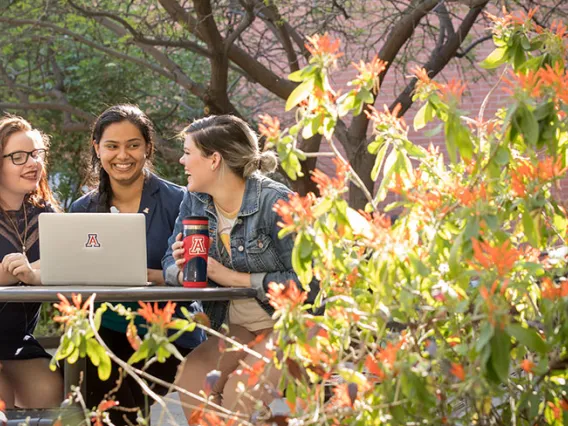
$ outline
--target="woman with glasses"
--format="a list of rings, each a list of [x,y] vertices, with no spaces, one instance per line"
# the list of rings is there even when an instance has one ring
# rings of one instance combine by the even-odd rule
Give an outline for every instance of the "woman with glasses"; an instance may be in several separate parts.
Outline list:
[[[23,118],[5,115],[0,122],[0,285],[17,285],[21,283],[40,285],[39,262],[38,218],[41,212],[53,212],[57,205],[48,186],[45,160],[49,139],[34,128]],[[49,356],[32,335],[39,319],[40,303],[0,303],[0,398],[8,407],[37,408],[56,407],[61,401],[64,394],[61,373],[49,371]]]

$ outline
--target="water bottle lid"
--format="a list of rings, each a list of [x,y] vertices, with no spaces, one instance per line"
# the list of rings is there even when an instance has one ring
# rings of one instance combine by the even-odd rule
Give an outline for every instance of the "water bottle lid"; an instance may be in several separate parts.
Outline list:
[[[208,225],[208,218],[203,216],[187,216],[189,217],[185,217],[182,221],[183,225]]]

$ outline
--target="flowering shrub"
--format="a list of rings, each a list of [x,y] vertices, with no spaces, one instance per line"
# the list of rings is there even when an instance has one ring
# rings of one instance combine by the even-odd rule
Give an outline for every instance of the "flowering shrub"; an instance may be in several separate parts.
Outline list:
[[[305,287],[314,275],[322,283],[319,301],[327,307],[323,316],[310,316],[300,304],[282,302],[282,291],[271,296],[278,307],[277,342],[284,370],[292,366],[285,389],[291,412],[289,424],[500,424],[505,425],[568,424],[566,369],[568,365],[568,288],[565,241],[567,234],[566,210],[552,196],[551,189],[566,172],[568,75],[565,66],[568,45],[565,27],[559,21],[546,30],[530,20],[532,13],[493,18],[495,50],[481,65],[491,68],[510,64],[505,88],[511,96],[508,106],[489,119],[482,111],[471,119],[459,104],[466,86],[458,80],[443,84],[431,80],[424,69],[417,69],[415,99],[423,104],[413,122],[417,130],[432,121],[439,121],[450,163],[434,148],[424,149],[408,140],[408,127],[395,110],[377,110],[365,104],[372,102],[381,61],[356,66],[360,72],[350,91],[338,97],[328,79],[340,47],[323,36],[311,41],[313,57],[309,66],[290,77],[301,83],[288,101],[287,108],[297,107],[297,124],[281,131],[278,121],[265,116],[263,134],[280,151],[303,158],[296,146],[296,135],[322,134],[336,153],[337,177],[330,178],[316,171],[313,176],[321,191],[321,197],[294,197],[275,206],[282,219],[282,234],[296,233],[293,265]],[[372,178],[381,182],[364,213],[351,210],[343,197],[349,180],[358,181],[333,144],[334,123],[338,116],[364,111],[372,121],[375,138],[368,150],[377,156]],[[391,190],[399,199],[381,211],[378,206]],[[282,164],[292,179],[301,171],[295,161]],[[385,213],[395,209],[400,213],[393,225]]]
[[[562,22],[543,29],[533,22],[530,14],[493,17],[495,50],[482,64],[486,68],[511,67],[505,80],[511,97],[507,107],[488,119],[482,110],[472,118],[461,109],[461,96],[467,86],[457,80],[444,84],[431,80],[424,69],[416,69],[416,100],[423,104],[412,123],[417,130],[434,121],[444,134],[449,163],[435,147],[425,149],[409,141],[407,124],[398,116],[399,109],[380,111],[369,106],[379,89],[377,75],[385,65],[379,59],[355,65],[359,73],[343,96],[331,87],[329,75],[341,53],[338,44],[326,35],[311,37],[309,49],[313,56],[308,66],[289,77],[299,83],[286,104],[287,109],[297,108],[297,123],[283,130],[277,117],[262,116],[261,132],[280,155],[283,167],[293,180],[301,173],[299,161],[306,157],[297,144],[297,136],[323,135],[335,153],[336,177],[330,177],[316,170],[312,177],[319,187],[321,197],[294,195],[274,207],[281,217],[281,235],[295,234],[292,263],[305,290],[314,276],[322,285],[315,304],[326,306],[323,315],[315,315],[304,303],[307,295],[293,283],[271,283],[269,298],[276,311],[275,341],[268,353],[259,355],[257,364],[246,367],[248,374],[243,390],[262,385],[262,373],[270,361],[286,373],[279,390],[270,390],[286,399],[290,412],[285,415],[238,419],[207,406],[208,391],[219,374],[212,371],[204,385],[201,409],[193,412],[192,424],[313,424],[360,425],[393,424],[568,425],[568,346],[567,216],[565,208],[554,199],[550,190],[566,172],[568,108],[567,35]],[[338,116],[365,113],[372,121],[375,138],[368,150],[377,156],[371,176],[381,182],[363,212],[351,210],[344,199],[350,181],[364,187],[334,145],[333,136]],[[196,324],[193,318],[171,322],[172,305],[161,310],[145,304],[137,314],[118,307],[112,307],[128,318],[141,314],[151,325],[143,343],[128,329],[136,360],[165,357],[174,352],[167,329],[192,329]],[[88,355],[93,335],[84,326],[85,310],[79,304],[60,304],[67,330],[56,359]],[[398,194],[398,201],[380,209],[389,191]],[[105,403],[91,414],[99,422],[109,405]],[[230,340],[225,344],[233,350],[251,350]],[[387,214],[395,209],[399,214],[394,224]],[[209,330],[204,320],[198,326]]]

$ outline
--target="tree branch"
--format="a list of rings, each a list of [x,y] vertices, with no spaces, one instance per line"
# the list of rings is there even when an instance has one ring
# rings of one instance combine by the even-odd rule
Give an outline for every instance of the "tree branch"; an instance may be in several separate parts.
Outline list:
[[[481,37],[472,42],[471,44],[462,51],[460,52],[461,51],[456,52],[455,57],[460,58],[466,57],[468,53],[474,48],[478,45],[488,40],[492,40],[492,35],[487,35],[482,37]]]
[[[243,50],[233,44],[229,50],[229,59],[242,69],[250,78],[254,82],[258,83],[277,96],[286,100],[297,84],[277,75]],[[186,12],[177,0],[159,0],[160,3],[175,21],[201,40],[206,41],[203,35],[196,19]]]
[[[72,1],[68,0],[69,4],[83,15],[89,17],[105,17],[118,23],[132,35],[134,41],[153,46],[174,47],[187,49],[206,57],[210,57],[211,53],[196,43],[189,40],[167,40],[147,37],[137,30],[124,19],[114,13],[83,8]]]
[[[247,3],[243,0],[240,0],[240,2],[243,7],[245,11],[245,15],[235,30],[230,33],[224,42],[224,55],[227,56],[229,51],[231,47],[241,34],[251,25],[255,18],[252,6]]]
[[[378,53],[378,57],[382,60],[386,62],[386,67],[379,75],[379,81],[381,85],[384,80],[386,74],[400,50],[412,36],[419,21],[431,10],[438,4],[439,0],[414,0],[402,13],[402,17],[399,19],[390,32],[383,46]],[[365,141],[369,120],[365,114],[361,114],[358,116],[354,117],[348,132],[348,140],[353,141]],[[340,139],[349,157],[356,155],[361,148],[362,144],[345,143]]]
[[[259,9],[259,15],[267,24],[279,40],[286,54],[290,71],[293,72],[299,70],[299,65],[297,56],[293,46],[288,27],[273,2],[271,2],[268,6],[264,1],[260,2],[257,1],[257,6]]]
[[[478,16],[490,0],[486,0],[481,4],[471,9],[464,18],[460,26],[454,36],[449,38],[445,44],[441,48],[434,51],[427,62],[424,66],[430,77],[436,76],[448,63],[456,54],[461,44],[471,29]],[[402,115],[409,109],[413,102],[412,95],[418,78],[413,78],[404,90],[390,106],[391,112],[397,104],[401,104],[401,108],[400,115]]]
[[[167,70],[171,75],[170,79],[174,81],[194,95],[201,99],[205,99],[205,90],[203,86],[190,79],[181,69],[178,64],[171,60],[168,56],[157,49],[140,42],[134,42],[138,47],[151,56]],[[108,18],[102,17],[94,17],[95,20],[105,27],[113,32],[121,38],[127,34],[126,30]]]

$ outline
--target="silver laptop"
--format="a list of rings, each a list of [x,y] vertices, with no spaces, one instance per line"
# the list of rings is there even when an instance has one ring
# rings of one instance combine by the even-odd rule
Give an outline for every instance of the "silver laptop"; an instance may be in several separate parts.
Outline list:
[[[145,218],[143,214],[79,213],[41,213],[39,218],[40,266],[42,284],[47,285],[90,285],[116,286],[147,285],[146,231],[145,226]]]

